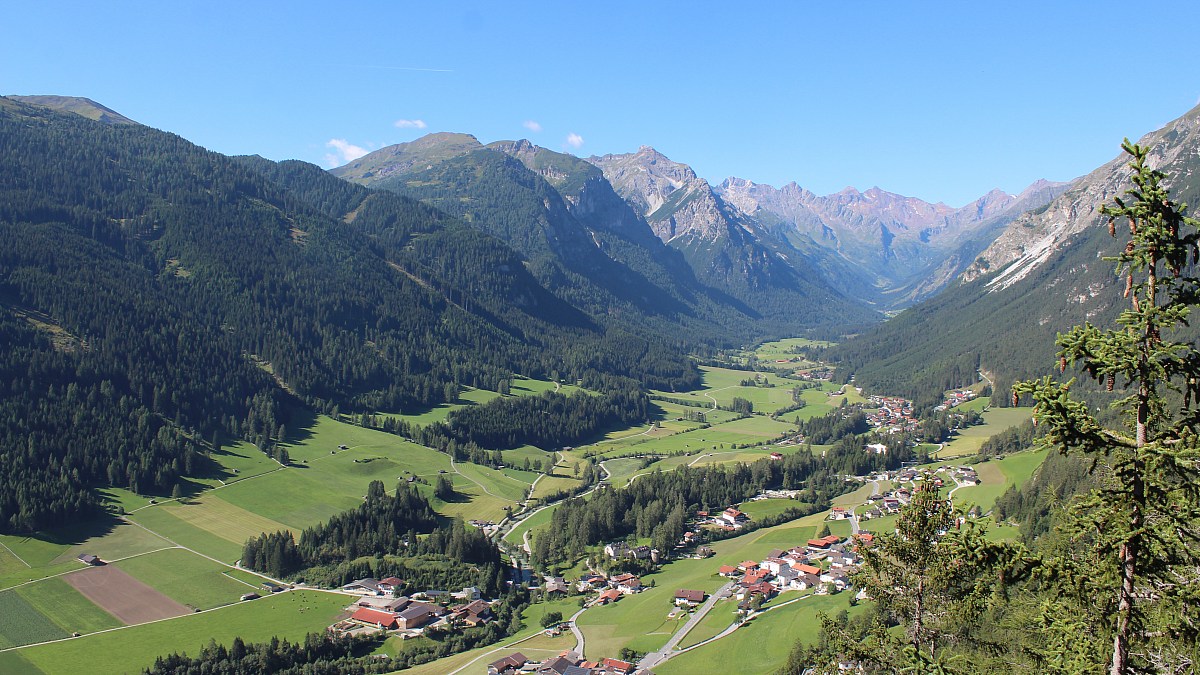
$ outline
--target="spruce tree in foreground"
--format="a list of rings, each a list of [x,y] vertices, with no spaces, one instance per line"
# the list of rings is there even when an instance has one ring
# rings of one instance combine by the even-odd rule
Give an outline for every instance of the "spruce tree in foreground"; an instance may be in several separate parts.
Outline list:
[[[1200,444],[1196,435],[1200,414],[1200,351],[1193,344],[1173,339],[1198,301],[1198,281],[1193,268],[1200,260],[1196,221],[1185,216],[1186,205],[1172,203],[1163,182],[1166,175],[1147,166],[1148,149],[1126,141],[1122,147],[1131,157],[1133,187],[1100,210],[1109,218],[1110,234],[1128,225],[1129,240],[1120,255],[1110,258],[1125,281],[1124,295],[1131,305],[1117,318],[1118,327],[1106,331],[1087,323],[1058,336],[1060,372],[1072,362],[1108,391],[1129,392],[1113,404],[1124,416],[1123,428],[1106,428],[1071,390],[1074,379],[1061,384],[1047,377],[1014,385],[1014,396],[1029,395],[1036,401],[1035,418],[1047,427],[1047,440],[1063,452],[1090,458],[1101,487],[1073,507],[1071,522],[1072,536],[1092,549],[1056,562],[1062,589],[1096,608],[1095,617],[1111,635],[1110,675],[1149,671],[1191,672],[1200,628]]]

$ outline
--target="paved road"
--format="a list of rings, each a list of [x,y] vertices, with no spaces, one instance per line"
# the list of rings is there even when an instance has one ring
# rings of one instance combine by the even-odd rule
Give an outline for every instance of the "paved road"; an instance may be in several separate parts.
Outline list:
[[[660,650],[647,654],[638,664],[639,669],[649,669],[668,659],[682,640],[706,615],[710,611],[717,601],[729,596],[734,586],[733,581],[727,583],[710,596],[692,615],[682,628],[677,631]]]
[[[576,621],[588,607],[582,608],[569,618],[569,623],[570,629],[577,641],[574,651],[582,657],[584,655],[585,637],[581,630],[577,627]]]

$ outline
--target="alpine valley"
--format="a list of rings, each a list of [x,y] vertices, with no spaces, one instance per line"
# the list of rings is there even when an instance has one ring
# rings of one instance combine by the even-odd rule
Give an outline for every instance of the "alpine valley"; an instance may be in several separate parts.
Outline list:
[[[1105,551],[1102,537],[1070,530],[1067,503],[1111,478],[1104,464],[1057,452],[1061,428],[1032,425],[1028,379],[1048,373],[1062,351],[1054,338],[1077,325],[1113,326],[1129,304],[1106,214],[1136,174],[1124,155],[1071,182],[1037,181],[1016,195],[994,190],[959,208],[871,188],[818,195],[794,183],[775,187],[732,176],[715,185],[647,145],[625,154],[579,157],[518,140],[483,143],[468,133],[436,133],[382,148],[329,171],[310,163],[218,154],[89,100],[64,96],[0,96],[0,673],[251,673],[540,673],[1093,672],[1117,628],[1101,617],[1081,629],[1055,586],[1081,569],[1037,567],[1064,549]],[[1177,201],[1200,197],[1200,107],[1140,140]],[[922,536],[931,543],[965,541],[972,554],[941,560],[949,544],[919,552],[940,594],[907,605],[908,569],[878,580]],[[1187,664],[1188,627],[1154,636],[1140,663]],[[1125,395],[1084,367],[1076,388],[1091,409]],[[1072,631],[1087,632],[1075,671],[1053,656]],[[1191,384],[1162,405],[1189,410]],[[1196,344],[1196,329],[1185,325],[1171,338]],[[918,510],[930,532],[913,534]],[[950,582],[930,569],[957,570]]]

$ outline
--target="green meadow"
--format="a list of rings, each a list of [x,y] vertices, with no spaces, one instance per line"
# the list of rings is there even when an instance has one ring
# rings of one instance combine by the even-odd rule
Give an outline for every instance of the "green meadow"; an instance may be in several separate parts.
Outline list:
[[[118,568],[181,604],[197,609],[209,609],[223,605],[238,602],[241,595],[251,590],[248,585],[223,574],[230,568],[182,549],[169,549],[125,560],[115,564]]]
[[[14,652],[39,672],[49,675],[78,673],[83,663],[91,673],[135,673],[151,665],[158,656],[173,651],[194,654],[211,639],[228,645],[239,635],[247,642],[265,641],[275,637],[297,640],[309,632],[321,631],[338,617],[347,603],[346,596],[310,591],[291,591],[248,602],[241,602],[213,610],[54,643],[24,648]]]
[[[1032,407],[1019,407],[1017,408],[990,408],[982,413],[983,424],[979,424],[957,431],[936,456],[939,460],[976,455],[986,440],[996,434],[1018,425],[1032,417]]]

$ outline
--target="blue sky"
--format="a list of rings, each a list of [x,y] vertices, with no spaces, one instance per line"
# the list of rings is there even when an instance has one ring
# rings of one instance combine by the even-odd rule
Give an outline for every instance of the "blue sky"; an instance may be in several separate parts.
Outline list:
[[[715,183],[731,175],[778,186],[791,180],[819,194],[871,186],[959,207],[995,187],[1014,193],[1036,179],[1070,180],[1117,156],[1122,137],[1136,138],[1187,112],[1200,98],[1194,31],[1200,24],[1200,3],[1059,2],[590,2],[93,2],[6,3],[0,53],[0,93],[87,96],[143,123],[172,132],[218,152],[304,159],[327,167],[355,154],[437,131],[471,132],[484,142],[525,137],[542,146],[581,155],[630,152],[649,144]]]

